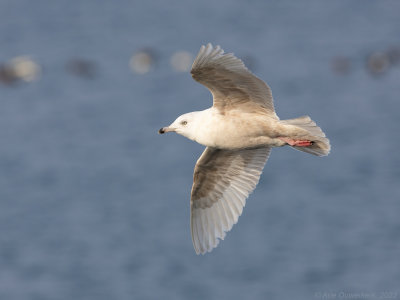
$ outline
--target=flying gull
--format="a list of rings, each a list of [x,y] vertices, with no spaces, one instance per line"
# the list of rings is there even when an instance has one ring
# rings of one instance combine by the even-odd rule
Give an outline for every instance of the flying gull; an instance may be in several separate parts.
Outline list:
[[[210,44],[202,46],[192,66],[191,73],[194,79],[208,88],[213,96],[213,106],[205,110],[187,113],[180,116],[170,125],[160,129],[158,133],[175,132],[207,147],[196,163],[190,203],[191,209],[191,235],[196,254],[203,254],[213,250],[237,221],[243,210],[247,198],[257,184],[272,147],[290,146],[295,149],[319,156],[326,156],[330,151],[330,143],[321,129],[307,116],[286,120],[280,120],[274,109],[272,94],[268,85],[249,71],[241,60],[231,54],[227,54],[218,46],[214,47]]]

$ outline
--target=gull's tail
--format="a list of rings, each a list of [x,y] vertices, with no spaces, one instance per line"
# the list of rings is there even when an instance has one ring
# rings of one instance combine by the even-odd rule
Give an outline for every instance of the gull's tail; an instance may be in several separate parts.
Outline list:
[[[309,116],[303,116],[298,118],[286,120],[281,120],[280,122],[287,125],[291,125],[297,127],[295,137],[301,139],[303,139],[311,141],[311,145],[307,146],[293,146],[294,149],[309,153],[314,155],[321,156],[325,156],[329,154],[331,148],[330,143],[328,138],[326,138],[325,133],[316,124]]]

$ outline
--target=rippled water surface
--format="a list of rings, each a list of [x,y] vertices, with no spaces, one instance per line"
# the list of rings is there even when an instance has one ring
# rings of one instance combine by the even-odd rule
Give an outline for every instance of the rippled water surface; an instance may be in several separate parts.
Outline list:
[[[0,84],[0,299],[321,299],[330,292],[349,298],[354,293],[369,293],[369,299],[381,299],[382,292],[389,292],[400,300],[400,163],[399,154],[400,66],[393,59],[383,73],[374,74],[365,66],[368,56],[400,46],[400,3],[396,1],[201,1],[194,3],[175,1],[51,1],[3,0],[0,4],[0,63],[27,53],[42,67],[41,79],[30,83]],[[184,50],[195,54],[201,45],[208,42],[218,44],[246,60],[253,71],[271,85],[278,114],[283,119],[309,114],[326,132],[333,146],[331,156],[319,158],[289,149],[274,149],[256,190],[251,196],[237,225],[211,254],[196,256],[191,243],[189,224],[189,201],[193,167],[204,147],[176,135],[158,136],[157,129],[168,124],[179,114],[211,106],[211,95],[187,73],[178,73],[169,66],[169,58],[175,51]],[[145,75],[134,74],[129,68],[129,59],[134,52],[149,47],[157,59],[153,70]],[[95,66],[93,76],[76,76],[64,66],[73,59],[88,60]],[[337,61],[345,63],[338,67],[332,66]]]

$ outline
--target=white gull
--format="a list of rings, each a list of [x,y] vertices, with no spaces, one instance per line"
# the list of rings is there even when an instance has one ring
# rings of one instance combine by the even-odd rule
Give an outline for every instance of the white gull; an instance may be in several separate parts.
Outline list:
[[[231,54],[227,54],[218,46],[214,47],[210,44],[202,46],[192,66],[191,73],[194,79],[207,87],[213,95],[213,106],[206,110],[187,113],[180,116],[169,126],[159,129],[160,134],[173,131],[207,147],[197,161],[194,171],[194,180],[191,193],[191,232],[194,248],[197,254],[209,252],[218,245],[220,239],[223,240],[226,234],[239,219],[247,198],[257,184],[272,147],[278,147],[289,145],[293,148],[319,156],[326,156],[330,151],[330,143],[321,129],[307,116],[286,120],[280,120],[274,109],[272,94],[268,85],[249,71],[240,59]]]

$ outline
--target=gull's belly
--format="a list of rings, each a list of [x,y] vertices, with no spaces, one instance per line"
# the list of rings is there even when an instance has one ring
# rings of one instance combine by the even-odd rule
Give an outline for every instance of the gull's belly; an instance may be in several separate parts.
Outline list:
[[[268,117],[264,115],[259,115],[249,114],[248,116],[244,115],[240,115],[240,117],[230,116],[222,116],[214,119],[203,127],[202,134],[199,135],[197,141],[203,145],[223,149],[240,149],[261,146],[272,146],[274,147],[282,145],[282,141],[275,138],[280,135],[278,134],[279,128],[277,120]]]

